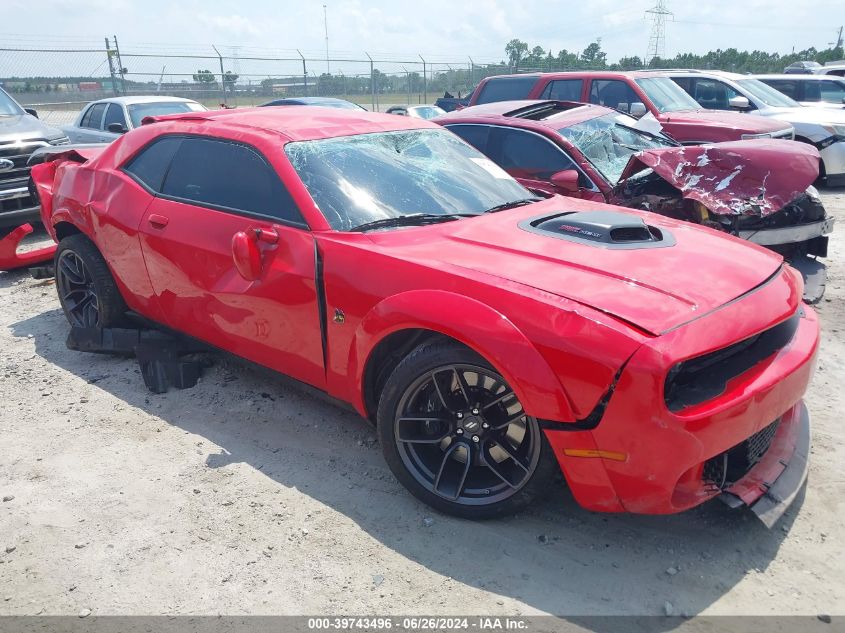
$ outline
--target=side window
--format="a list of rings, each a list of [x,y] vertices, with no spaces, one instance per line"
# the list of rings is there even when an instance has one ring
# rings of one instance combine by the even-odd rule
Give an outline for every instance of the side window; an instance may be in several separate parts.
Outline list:
[[[127,128],[126,121],[123,109],[119,104],[114,103],[110,103],[106,112],[102,128],[104,130],[108,130],[108,126],[113,123],[120,123],[126,130]]]
[[[691,78],[687,77],[672,77],[672,81],[678,85],[686,92],[691,96],[694,97],[694,90]]]
[[[816,82],[821,84],[820,91],[820,100],[831,103],[841,104],[845,103],[845,82],[840,81],[824,80],[824,81]]]
[[[593,80],[591,86],[589,102],[620,110],[624,112],[629,112],[631,104],[636,103],[642,103],[642,100],[628,84],[619,80]]]
[[[549,82],[543,91],[539,98],[544,99],[568,101],[581,101],[581,96],[583,85],[583,79],[569,79],[567,80],[554,80]]]
[[[143,184],[156,193],[161,192],[163,181],[175,153],[182,141],[182,137],[166,136],[154,141],[133,158],[123,169]]]
[[[767,80],[764,82],[773,88],[795,100],[803,100],[799,90],[799,85],[797,81],[787,80]],[[806,99],[810,101],[814,99]]]
[[[93,129],[101,129],[101,123],[105,109],[108,104],[104,103],[99,103],[92,106],[84,116],[79,127],[83,127]]]
[[[525,76],[523,77],[512,77],[494,78],[487,81],[478,97],[476,104],[480,104],[511,100],[518,100],[527,98],[530,92],[537,80],[537,76]]]
[[[540,180],[549,180],[554,173],[569,169],[576,169],[576,165],[566,153],[551,141],[530,132],[508,128],[495,128],[492,134],[490,146],[495,148],[496,162],[504,169],[517,178]]]
[[[485,125],[466,124],[462,125],[450,125],[446,126],[449,130],[474,147],[481,152],[487,154],[487,149],[488,139],[490,132],[490,127]]]
[[[726,110],[730,109],[729,101],[732,98],[740,95],[726,84],[716,80],[704,78],[695,78],[693,81],[693,96],[698,103],[704,108],[709,109]]]
[[[290,195],[275,172],[262,156],[254,149],[237,143],[206,138],[185,137],[176,152],[162,189],[164,195],[209,206],[255,214],[303,225],[305,224]]]

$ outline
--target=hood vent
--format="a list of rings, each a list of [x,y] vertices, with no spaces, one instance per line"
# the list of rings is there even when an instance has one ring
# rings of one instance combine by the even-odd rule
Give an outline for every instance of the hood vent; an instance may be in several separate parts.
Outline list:
[[[586,211],[582,212],[564,212],[547,215],[523,221],[519,225],[523,230],[555,238],[603,248],[628,250],[635,249],[668,247],[675,245],[675,239],[669,232],[646,224],[642,217],[632,214],[613,211]]]

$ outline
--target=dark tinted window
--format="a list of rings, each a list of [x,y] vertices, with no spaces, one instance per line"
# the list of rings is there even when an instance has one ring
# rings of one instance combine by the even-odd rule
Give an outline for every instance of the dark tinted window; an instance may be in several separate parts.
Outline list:
[[[630,112],[630,105],[634,103],[642,103],[642,100],[628,84],[619,80],[593,80],[591,85],[590,96],[590,102],[626,112]]]
[[[487,81],[478,97],[476,103],[480,104],[511,100],[518,100],[527,98],[530,92],[537,80],[537,76],[525,76],[523,77],[512,77],[494,78]]]
[[[581,101],[581,96],[583,85],[583,79],[569,79],[565,80],[555,80],[550,82],[545,88],[540,96],[541,99],[546,99],[570,101]]]
[[[470,125],[450,125],[446,126],[450,131],[456,134],[465,141],[483,153],[486,153],[490,127],[485,125],[478,125],[472,124]]]
[[[111,103],[108,107],[103,124],[103,129],[108,131],[108,126],[113,123],[119,123],[126,129],[126,120],[121,106],[115,103]]]
[[[100,103],[92,106],[85,115],[80,125],[82,127],[94,129],[102,129],[101,125],[103,114],[108,104],[104,103]]]
[[[740,95],[732,88],[723,82],[710,79],[702,79],[694,79],[694,97],[699,104],[704,108],[725,110],[730,109],[729,99]]]
[[[820,92],[819,99],[826,102],[840,104],[845,103],[845,82],[828,80],[817,82],[809,82],[804,85],[808,85],[811,83],[816,83],[820,84]]]
[[[539,180],[549,180],[554,173],[565,170],[577,168],[574,163],[565,152],[551,141],[530,132],[506,128],[495,128],[493,132],[490,146],[494,148],[497,158],[496,162],[514,177]]]
[[[767,84],[786,95],[796,100],[801,100],[801,96],[799,92],[799,85],[797,81],[789,80],[782,80],[764,79],[763,81]]]
[[[123,168],[127,172],[156,192],[160,192],[165,175],[172,159],[182,140],[181,138],[172,136],[158,139],[144,149]]]
[[[214,207],[237,210],[303,224],[304,223],[289,194],[272,168],[257,151],[249,147],[231,142],[202,138],[184,138],[176,153],[162,189],[165,195]]]

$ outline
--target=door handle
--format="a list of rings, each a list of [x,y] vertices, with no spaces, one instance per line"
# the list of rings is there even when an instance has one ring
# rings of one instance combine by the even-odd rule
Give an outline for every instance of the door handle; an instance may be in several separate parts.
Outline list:
[[[169,222],[169,218],[158,214],[149,214],[148,221],[151,226],[158,228],[164,228]]]

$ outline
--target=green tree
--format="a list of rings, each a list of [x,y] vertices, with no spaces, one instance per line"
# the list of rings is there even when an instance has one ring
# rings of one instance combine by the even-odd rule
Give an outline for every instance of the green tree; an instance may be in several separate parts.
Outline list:
[[[216,82],[216,78],[214,74],[209,70],[198,70],[196,74],[193,75],[193,80],[197,83],[212,83]]]
[[[508,61],[511,67],[516,71],[519,67],[520,63],[528,50],[528,44],[518,39],[512,39],[505,47],[505,51],[508,57]]]
[[[580,60],[585,67],[590,68],[602,68],[606,67],[606,53],[601,50],[601,39],[599,38],[587,46],[582,53]]]

